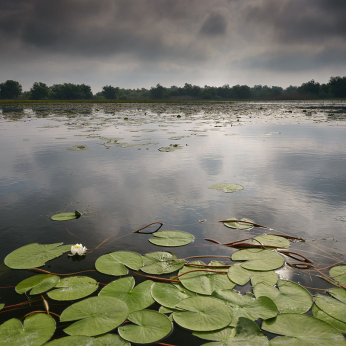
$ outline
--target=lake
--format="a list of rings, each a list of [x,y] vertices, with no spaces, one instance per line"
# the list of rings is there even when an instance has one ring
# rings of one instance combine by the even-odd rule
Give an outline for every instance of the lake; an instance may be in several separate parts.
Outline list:
[[[258,227],[248,230],[237,230],[226,227],[218,221],[233,217],[238,219],[247,218],[275,230],[269,233],[282,233],[304,238],[306,242],[291,243],[291,249],[309,258],[318,270],[327,274],[329,266],[345,264],[346,218],[346,103],[340,101],[298,102],[219,102],[99,104],[79,103],[0,104],[0,230],[1,234],[0,253],[1,260],[17,248],[32,243],[48,244],[55,243],[73,244],[81,243],[93,251],[86,256],[77,258],[64,255],[47,263],[42,269],[55,273],[69,273],[95,269],[95,260],[102,255],[115,251],[132,251],[142,255],[156,251],[170,251],[179,258],[204,255],[230,256],[237,250],[207,241],[205,237],[226,243],[270,232]],[[33,275],[34,271],[10,269],[2,263],[0,267],[1,282],[0,303],[6,304],[0,315],[1,324],[12,317],[20,318],[32,311],[45,309],[41,301],[22,307],[5,308],[29,300],[26,296],[15,293],[13,286]],[[180,247],[159,247],[149,242],[150,234],[131,233],[153,222],[164,223],[160,230],[177,230],[190,233],[196,238],[193,243]],[[318,277],[322,273],[309,269],[298,269],[286,265],[277,271],[282,279],[292,280],[307,287],[313,295],[334,286]],[[191,332],[174,324],[174,331],[161,342],[174,345],[203,345],[206,341],[193,336]],[[216,183],[232,183],[241,185],[245,188],[232,194],[208,188]],[[76,211],[83,213],[79,219],[60,222],[50,220],[53,214]],[[105,284],[117,279],[97,272],[83,273]],[[68,304],[47,299],[51,310],[60,314]],[[236,288],[243,293],[252,289],[250,284]],[[131,271],[138,283],[145,278]],[[54,336],[66,335],[59,328]],[[290,258],[284,258],[289,262],[297,262]],[[150,309],[158,309],[158,303]]]

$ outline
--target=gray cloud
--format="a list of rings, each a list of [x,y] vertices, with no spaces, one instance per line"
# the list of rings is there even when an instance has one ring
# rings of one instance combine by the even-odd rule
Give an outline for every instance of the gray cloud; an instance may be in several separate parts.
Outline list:
[[[221,14],[217,13],[213,13],[209,15],[207,19],[203,24],[201,28],[201,33],[206,35],[213,36],[224,35],[226,32],[227,26],[227,22],[226,20]]]

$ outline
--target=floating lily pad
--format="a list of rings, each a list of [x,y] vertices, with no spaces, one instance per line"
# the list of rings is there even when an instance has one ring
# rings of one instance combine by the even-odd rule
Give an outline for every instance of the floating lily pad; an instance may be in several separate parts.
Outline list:
[[[151,294],[151,286],[153,285],[153,281],[147,280],[134,287],[135,281],[133,277],[127,277],[116,280],[112,282],[107,285],[100,291],[99,296],[103,296],[115,297],[123,301],[127,304],[130,313],[135,311],[144,309],[150,306],[155,302]]]
[[[160,231],[152,234],[156,238],[152,238],[148,240],[155,245],[164,246],[181,246],[186,245],[194,241],[194,236],[191,234],[186,232],[178,231],[172,231],[168,230],[166,231]]]
[[[62,243],[58,243],[42,245],[37,243],[33,243],[22,247],[11,252],[5,259],[4,263],[9,267],[13,269],[26,269],[38,267],[43,266],[46,262],[59,256],[66,252],[69,252],[71,248],[71,245],[65,245],[61,247]]]
[[[236,326],[239,318],[244,317],[254,321],[261,317],[264,320],[272,318],[276,316],[278,312],[278,310],[274,302],[270,298],[266,297],[259,297],[258,299],[254,299],[254,296],[250,293],[245,294],[247,295],[242,295],[237,292],[233,290],[223,290],[221,291],[217,291],[213,293],[213,296],[226,302],[232,311],[232,320],[229,326]]]
[[[27,293],[30,289],[30,295],[33,295],[42,293],[47,291],[54,287],[58,283],[60,279],[58,276],[49,274],[40,274],[33,276],[26,279],[20,282],[15,288],[16,292],[20,294]]]
[[[301,314],[306,312],[312,307],[313,301],[311,294],[303,287],[298,284],[291,281],[283,280],[279,280],[277,286],[278,284],[278,289],[265,283],[260,283],[256,285],[253,289],[254,293],[257,298],[261,296],[265,296],[270,298],[276,305],[278,309],[282,313],[296,313]]]
[[[171,332],[172,328],[172,323],[165,315],[161,314],[156,311],[148,310],[142,310],[131,313],[128,317],[128,320],[135,324],[127,324],[122,326],[118,328],[118,333],[122,338],[131,342],[143,344],[144,343],[152,343],[160,340],[166,336]]]
[[[252,286],[258,285],[257,284],[262,282],[266,283],[271,286],[273,286],[277,283],[278,279],[278,275],[273,271],[263,271],[265,272],[249,270],[242,267],[241,263],[237,263],[228,269],[228,275],[229,279],[239,285],[245,285],[250,279]]]
[[[93,336],[106,333],[114,329],[124,322],[129,313],[127,305],[119,299],[112,297],[91,297],[72,305],[65,309],[61,315],[60,320],[62,322],[67,322],[79,320],[64,329],[64,332],[70,335],[80,335]]]
[[[209,186],[209,189],[222,190],[227,193],[232,193],[241,190],[245,189],[244,188],[242,185],[230,183],[220,183]]]
[[[274,235],[268,235],[264,234],[266,235],[261,235],[254,238],[253,242],[254,244],[258,244],[274,246],[281,248],[289,248],[290,244],[289,240],[283,237]]]
[[[51,217],[52,220],[57,221],[65,221],[79,218],[82,214],[78,211],[76,210],[75,212],[71,212],[63,213],[56,214]]]
[[[184,266],[185,262],[183,259],[179,259],[174,255],[168,252],[152,252],[154,253],[149,253],[143,256],[144,266],[140,269],[144,272],[150,274],[162,274],[171,273],[178,270]]]
[[[346,285],[346,266],[335,266],[330,269],[329,274],[331,277],[343,285]]]
[[[109,334],[102,335],[94,338],[96,340],[102,343],[103,346],[131,346],[131,344],[127,341],[122,338],[118,335],[109,333]]]
[[[97,259],[95,263],[95,266],[98,271],[105,274],[117,276],[120,276],[128,274],[128,269],[125,267],[135,270],[139,270],[143,265],[143,261],[142,256],[136,253],[127,251],[117,251],[102,256]]]
[[[174,321],[184,328],[196,331],[210,331],[226,327],[232,321],[232,311],[223,301],[210,297],[204,297],[199,296],[195,297],[191,297],[181,301],[176,307],[185,311],[177,311],[173,312],[173,317]]]
[[[167,147],[162,147],[158,149],[159,151],[164,152],[172,152],[176,150],[184,148],[183,147],[183,146],[176,144],[171,144]]]
[[[221,330],[212,332],[194,332],[193,334],[197,337],[208,340],[217,341],[219,342],[208,343],[201,345],[204,346],[264,346],[269,346],[269,341],[266,336],[261,333],[256,323],[246,318],[240,317],[237,324],[236,328],[228,327]]]
[[[41,313],[37,313],[29,316],[25,319],[23,324],[17,319],[13,318],[3,323],[0,327],[0,345],[7,346],[16,346],[21,345],[36,346],[40,346],[42,345],[51,338],[55,331],[56,326],[55,321],[52,317],[46,314]]]
[[[324,345],[342,346],[346,346],[346,341],[341,333],[327,323],[308,315],[294,314],[280,314],[274,319],[262,322],[262,329],[271,333],[278,334],[284,336],[275,338],[270,341],[270,346],[326,346]]]
[[[189,298],[190,296],[182,292],[177,288],[174,286],[170,284],[164,283],[157,283],[157,282],[153,284],[151,288],[151,292],[152,296],[156,302],[168,308],[172,308],[174,309],[177,304],[182,300]]]
[[[336,289],[332,289],[328,290],[328,293],[333,297],[342,302],[346,304],[346,290],[342,288],[334,288]]]
[[[62,338],[56,339],[44,345],[45,346],[97,346],[104,346],[104,344],[103,344],[95,338],[94,338],[87,336],[68,336]]]
[[[228,289],[232,289],[235,285],[235,283],[231,281],[227,275],[228,268],[222,267],[223,263],[217,261],[213,261],[208,264],[214,266],[220,266],[220,268],[215,268],[196,266],[185,266],[179,271],[179,275],[180,275],[189,271],[197,270],[199,271],[191,272],[179,277],[182,284],[185,287],[190,291],[205,295],[211,295],[213,291],[217,290]],[[188,264],[204,264],[203,262],[199,261],[193,261]],[[224,271],[224,274],[220,273],[213,273],[213,271]],[[202,271],[203,268],[209,271]]]
[[[334,298],[321,295],[317,295],[315,298],[315,304],[323,311],[332,317],[336,319],[346,323],[346,304]]]
[[[260,271],[267,271],[277,269],[281,267],[284,263],[284,258],[278,253],[273,251],[260,249],[246,249],[235,252],[232,256],[232,261],[247,261],[240,264],[243,268],[251,270]]]
[[[312,308],[312,312],[314,317],[319,319],[329,324],[333,327],[337,329],[339,331],[344,334],[346,334],[346,323],[345,323],[334,318],[329,315],[319,308],[318,308],[316,304],[314,304]]]
[[[47,293],[50,298],[55,300],[64,301],[74,300],[83,298],[91,294],[97,290],[99,285],[97,281],[92,278],[84,276],[74,276],[62,279],[55,287],[55,289]]]
[[[86,145],[76,145],[74,146],[66,149],[68,150],[75,151],[86,150],[88,149]]]
[[[248,229],[252,229],[254,226],[251,224],[245,222],[248,222],[254,223],[255,222],[251,220],[246,218],[243,218],[239,221],[246,221],[244,222],[232,222],[232,220],[238,220],[237,218],[233,217],[230,218],[226,219],[231,221],[227,222],[224,222],[224,225],[230,228],[241,230]]]

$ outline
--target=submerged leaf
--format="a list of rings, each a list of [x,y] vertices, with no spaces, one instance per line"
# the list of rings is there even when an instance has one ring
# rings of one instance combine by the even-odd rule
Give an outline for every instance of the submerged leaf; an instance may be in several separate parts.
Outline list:
[[[43,345],[45,342],[49,340],[54,333],[56,328],[55,321],[50,315],[45,314],[41,313],[37,313],[29,316],[25,319],[23,324],[17,319],[13,318],[3,323],[0,327],[0,345],[7,346],[19,346],[17,345],[39,346]]]
[[[20,282],[15,288],[16,292],[20,294],[27,293],[30,289],[30,295],[33,295],[42,293],[47,291],[56,286],[60,279],[57,275],[47,274],[39,274],[34,276],[33,276],[26,279]]]
[[[172,324],[170,320],[164,315],[156,311],[148,310],[142,310],[140,311],[133,312],[128,316],[128,320],[135,324],[127,324],[122,326],[118,328],[118,333],[122,338],[131,342],[143,344],[144,343],[152,343],[160,340],[166,336],[171,332],[172,328]]]
[[[141,268],[142,271],[149,274],[162,274],[171,273],[180,269],[185,263],[184,259],[179,259],[174,255],[168,252],[152,252],[154,253],[149,253],[143,256],[144,267]]]
[[[178,231],[170,231],[166,230],[168,231],[160,231],[152,234],[156,238],[152,238],[148,240],[155,245],[164,246],[181,246],[186,245],[194,241],[194,236],[191,234],[186,232]]]
[[[42,245],[37,243],[33,243],[22,247],[17,249],[12,252],[5,258],[4,263],[9,267],[13,269],[26,269],[38,267],[43,266],[46,262],[59,256],[66,252],[70,251],[72,245],[65,245],[61,247],[62,243],[58,243]]]
[[[60,320],[62,322],[67,322],[79,320],[64,329],[64,332],[70,335],[80,335],[93,336],[107,333],[115,328],[125,321],[129,313],[127,305],[119,299],[112,297],[91,297],[72,305],[65,309],[61,315]]]
[[[73,277],[64,278],[56,285],[54,290],[48,292],[47,295],[52,299],[62,301],[74,300],[83,298],[95,292],[98,288],[98,282],[92,278],[84,276],[71,276]]]
[[[240,221],[240,222],[235,222],[231,220],[238,220],[237,218],[233,217],[230,218],[226,219],[231,221],[224,222],[224,225],[230,228],[236,229],[240,230],[251,229],[254,227],[252,224],[246,222],[248,222],[254,223],[255,222],[251,220],[246,218],[242,218]],[[245,222],[241,222],[242,221],[247,221]]]
[[[110,275],[118,276],[127,275],[128,271],[127,267],[134,270],[139,270],[143,265],[143,261],[142,256],[136,253],[127,251],[117,251],[102,256],[97,259],[95,263],[95,267],[99,272]]]
[[[176,307],[184,311],[177,311],[173,312],[173,317],[174,321],[184,328],[196,331],[210,331],[226,327],[232,321],[232,310],[222,301],[212,297],[206,297],[199,296],[195,297],[191,297],[181,301]]]

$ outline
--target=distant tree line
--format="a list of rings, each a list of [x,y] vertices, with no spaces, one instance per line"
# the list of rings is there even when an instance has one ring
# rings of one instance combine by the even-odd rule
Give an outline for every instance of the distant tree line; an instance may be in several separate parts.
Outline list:
[[[63,83],[65,84],[55,84],[49,87],[45,83],[39,82],[35,82],[29,91],[22,92],[22,87],[17,81],[9,80],[0,84],[0,99],[61,100],[192,100],[196,99],[209,100],[252,99],[273,100],[342,98],[346,98],[346,77],[338,77],[331,77],[328,83],[321,84],[313,80],[304,83],[300,86],[291,86],[284,88],[277,86],[257,85],[250,87],[246,85],[235,85],[231,87],[227,84],[220,87],[206,86],[202,87],[186,83],[183,87],[172,86],[170,87],[165,87],[159,84],[149,89],[142,88],[132,89],[124,89],[109,85],[103,86],[102,91],[93,95],[90,86],[83,84]]]

